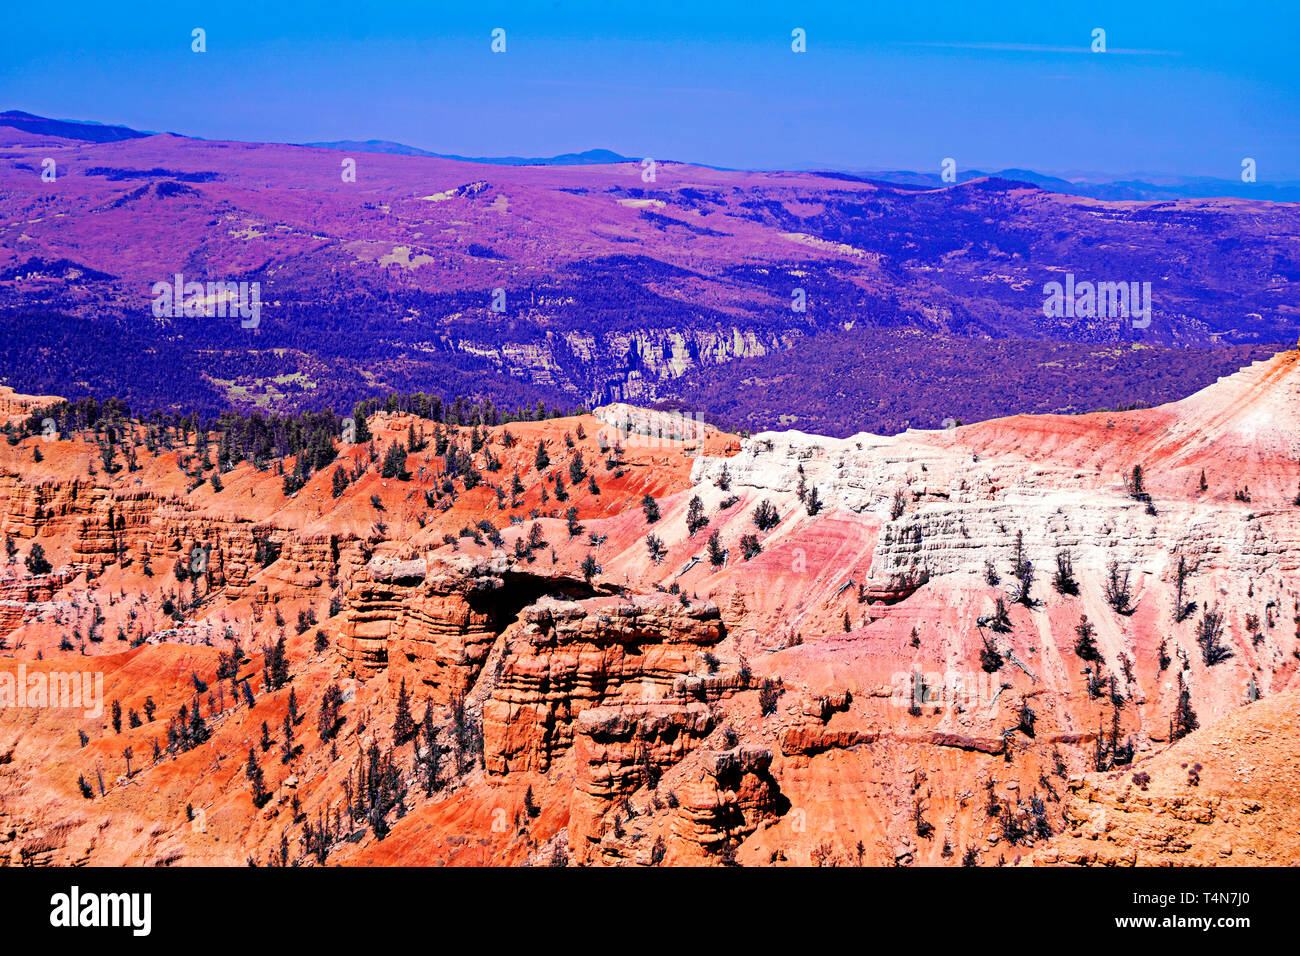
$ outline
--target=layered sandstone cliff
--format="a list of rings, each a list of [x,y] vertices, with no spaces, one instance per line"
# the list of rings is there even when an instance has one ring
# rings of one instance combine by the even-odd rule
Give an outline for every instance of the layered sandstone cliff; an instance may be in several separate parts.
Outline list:
[[[276,472],[241,463],[212,485],[182,471],[176,451],[137,451],[136,467],[108,471],[88,435],[0,446],[0,527],[11,546],[0,560],[0,678],[19,667],[103,673],[103,708],[0,707],[0,859],[40,863],[264,862],[891,865],[1294,862],[1292,727],[1300,659],[1300,357],[1288,352],[1172,406],[1133,412],[1015,418],[942,431],[834,439],[775,432],[741,440],[682,417],[615,406],[593,416],[488,428],[475,455],[486,481],[447,494],[428,450],[409,457],[410,481],[385,479],[367,446],[338,449],[354,479],[336,496],[324,470],[289,496]],[[378,817],[357,801],[370,766],[401,796]],[[380,414],[371,423],[380,450],[422,422]],[[208,734],[176,744],[180,707],[199,708]],[[244,765],[250,748],[261,762],[267,793],[255,806]],[[276,687],[268,657],[284,641],[288,683]],[[39,542],[54,567],[33,572],[24,561]]]

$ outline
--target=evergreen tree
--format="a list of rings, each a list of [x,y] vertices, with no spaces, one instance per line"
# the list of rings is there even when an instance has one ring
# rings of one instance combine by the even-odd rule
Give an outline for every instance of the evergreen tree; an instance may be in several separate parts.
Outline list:
[[[1182,672],[1179,672],[1179,695],[1171,730],[1171,740],[1177,740],[1183,738],[1200,726],[1191,705],[1190,690],[1185,683]]]
[[[534,521],[530,527],[527,542],[527,546],[530,551],[545,547],[547,543],[542,529],[539,522]]]
[[[199,696],[196,692],[194,697],[187,729],[187,738],[190,748],[200,745],[207,740],[210,734],[205,721],[201,713]]]
[[[765,499],[754,511],[752,519],[755,526],[761,531],[766,531],[776,526],[780,520],[779,514],[770,501]]]
[[[263,773],[256,759],[254,751],[250,748],[248,754],[248,759],[245,769],[245,773],[250,785],[254,805],[259,809],[269,800],[269,795],[266,790]]]
[[[439,787],[438,775],[440,764],[441,753],[437,740],[437,732],[433,722],[433,706],[431,701],[426,700],[426,706],[420,730],[424,748],[423,767],[425,790],[426,797],[432,796]]]
[[[410,476],[406,469],[407,450],[400,442],[394,442],[389,448],[385,455],[381,473],[383,478],[394,478],[404,481],[408,480]]]
[[[576,487],[587,476],[587,472],[581,450],[576,450],[569,466],[569,472],[571,481]]]
[[[320,707],[318,721],[318,732],[321,740],[330,740],[334,738],[341,722],[340,710],[342,702],[342,693],[337,683],[331,683],[325,688]]]
[[[408,427],[408,434],[407,447],[411,453],[416,453],[424,449],[427,444],[421,435],[417,436],[413,421]]]
[[[352,417],[354,425],[354,433],[353,438],[355,443],[364,443],[369,441],[372,436],[367,423],[365,411],[366,406],[364,402],[359,402],[353,406]]]
[[[719,531],[714,530],[708,538],[706,545],[708,555],[711,565],[715,567],[721,566],[726,561],[726,551],[721,547]]]
[[[288,763],[294,758],[296,750],[294,743],[294,737],[293,724],[291,718],[286,714],[283,727],[284,737],[281,748],[281,755],[282,763]]]
[[[396,745],[403,744],[415,736],[416,730],[416,725],[410,712],[409,701],[404,678],[402,678],[399,687],[399,693],[393,727],[393,738]]]
[[[1079,624],[1075,628],[1077,639],[1075,645],[1075,652],[1083,660],[1091,662],[1100,661],[1100,655],[1095,638],[1095,628],[1085,615],[1081,615]]]
[[[264,679],[266,690],[275,691],[287,684],[290,678],[288,657],[286,647],[286,639],[282,634],[274,645],[269,645],[265,648]]]
[[[688,533],[691,537],[699,530],[708,525],[708,519],[705,515],[702,501],[697,494],[689,502],[686,520]]]
[[[47,559],[43,546],[38,543],[33,543],[25,560],[25,565],[29,573],[33,575],[41,575],[49,573],[52,569],[52,565]]]

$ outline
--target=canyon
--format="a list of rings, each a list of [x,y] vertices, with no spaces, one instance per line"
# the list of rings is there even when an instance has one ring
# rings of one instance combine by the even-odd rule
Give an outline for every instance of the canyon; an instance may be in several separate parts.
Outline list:
[[[103,675],[103,708],[0,705],[0,861],[17,865],[1098,865],[1294,863],[1300,772],[1300,352],[1290,350],[1246,366],[1182,400],[1152,408],[1073,415],[1020,415],[946,428],[834,437],[784,430],[741,436],[675,413],[613,402],[576,416],[456,426],[381,407],[368,417],[368,440],[333,442],[332,459],[291,490],[294,457],[212,465],[193,431],[105,411],[91,427],[41,428],[43,415],[62,415],[56,398],[0,394],[8,441],[0,445],[0,673]],[[478,478],[448,464],[455,448]]]

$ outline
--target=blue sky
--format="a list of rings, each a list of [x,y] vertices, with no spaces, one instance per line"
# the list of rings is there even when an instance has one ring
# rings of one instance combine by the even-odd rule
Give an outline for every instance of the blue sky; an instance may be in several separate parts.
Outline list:
[[[0,106],[61,118],[88,119],[213,138],[294,142],[378,138],[464,155],[543,155],[602,146],[629,155],[753,168],[936,169],[950,155],[963,168],[1238,176],[1243,156],[1257,159],[1260,181],[1300,177],[1300,4],[1182,3],[763,2],[537,0],[513,3],[359,2],[261,3],[10,4],[0,45]],[[506,53],[492,54],[489,35],[496,26],[506,29]],[[190,52],[190,30],[207,29],[207,53]],[[791,52],[791,29],[807,31],[807,53]],[[1106,30],[1107,53],[1091,53],[1092,30]]]

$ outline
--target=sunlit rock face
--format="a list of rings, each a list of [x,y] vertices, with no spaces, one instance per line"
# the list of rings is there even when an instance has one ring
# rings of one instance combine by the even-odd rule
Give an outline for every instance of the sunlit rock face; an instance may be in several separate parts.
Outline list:
[[[1153,409],[1074,416],[1021,416],[950,429],[837,439],[786,431],[736,437],[676,414],[614,404],[592,415],[492,427],[472,455],[486,481],[446,492],[431,450],[408,456],[409,481],[381,475],[383,451],[424,423],[398,413],[374,416],[375,446],[338,446],[338,463],[354,477],[335,496],[328,466],[289,495],[275,466],[234,465],[215,488],[179,468],[180,449],[150,451],[126,430],[118,441],[137,463],[108,471],[93,434],[0,445],[0,696],[0,857],[11,862],[112,864],[289,862],[644,865],[1295,863],[1295,699],[1300,661],[1300,357],[1293,351],[1247,368],[1180,402]],[[48,689],[83,671],[103,680],[98,706],[49,706]],[[356,781],[391,759],[390,806],[376,819]],[[267,790],[255,805],[245,765],[252,749]],[[50,566],[28,562],[39,543]],[[468,450],[471,428],[450,435]]]

